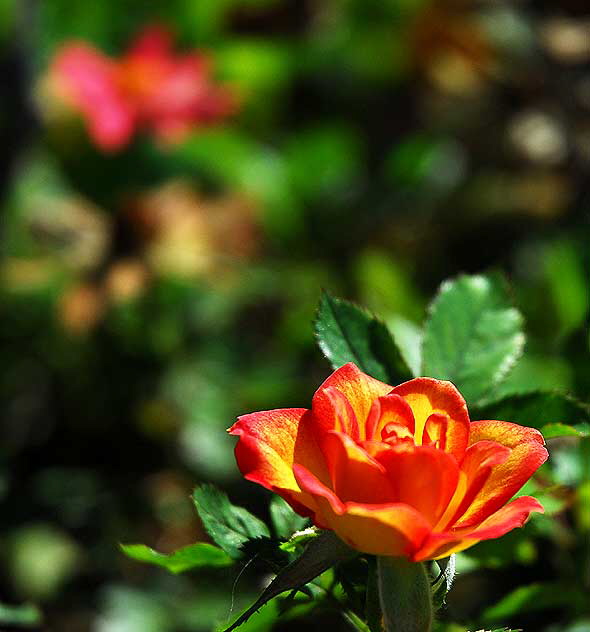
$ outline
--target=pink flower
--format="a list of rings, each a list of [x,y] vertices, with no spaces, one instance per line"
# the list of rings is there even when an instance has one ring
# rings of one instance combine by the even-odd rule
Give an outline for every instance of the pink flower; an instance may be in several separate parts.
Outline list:
[[[138,130],[149,130],[159,139],[173,142],[181,139],[193,128],[216,122],[233,113],[236,108],[235,98],[226,87],[213,83],[210,59],[202,53],[175,54],[172,48],[172,36],[162,25],[147,27],[137,38],[126,53],[118,59],[110,58],[85,42],[69,42],[57,52],[50,71],[59,96],[80,112],[85,120],[89,134],[98,147],[106,151],[115,151],[127,145]]]

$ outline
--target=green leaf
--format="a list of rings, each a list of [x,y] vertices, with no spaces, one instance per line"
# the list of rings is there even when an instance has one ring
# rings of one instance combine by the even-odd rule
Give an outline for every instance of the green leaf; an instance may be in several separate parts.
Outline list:
[[[301,530],[308,524],[308,519],[299,515],[290,507],[286,501],[279,496],[272,496],[269,509],[271,519],[276,535],[280,538],[288,539],[296,532]]]
[[[120,545],[123,552],[128,556],[138,561],[160,566],[175,574],[201,567],[219,567],[231,565],[233,561],[231,557],[221,549],[211,544],[203,542],[199,542],[180,549],[168,555],[160,553],[142,544]]]
[[[374,631],[351,610],[345,610],[341,613],[344,618],[353,628],[359,632],[372,632]]]
[[[443,283],[437,296],[429,308],[429,316],[425,326],[423,344],[423,374],[440,379],[451,380],[470,404],[477,402],[505,377],[522,353],[525,339],[522,329],[523,321],[521,314],[510,304],[504,283],[498,277],[484,276],[462,276],[454,280]]]
[[[280,571],[260,596],[225,632],[230,632],[244,623],[259,609],[273,598],[286,591],[300,588],[339,562],[352,558],[357,553],[351,549],[331,531],[327,531],[310,541],[302,555]]]
[[[423,333],[421,328],[412,322],[401,317],[395,316],[388,320],[387,324],[406,364],[414,377],[420,376],[422,367],[422,339]]]
[[[333,297],[328,292],[324,292],[321,298],[315,323],[315,332],[320,348],[335,369],[349,362],[355,363],[359,369],[377,379],[394,384],[411,376],[411,372],[404,361],[386,325],[366,311],[347,301]]]
[[[244,625],[241,632],[271,632],[280,618],[283,618],[279,603],[271,602],[267,607],[253,614],[251,618]],[[220,624],[215,627],[215,632],[224,632],[225,624]],[[203,627],[199,626],[199,628],[195,628],[195,632],[198,629],[206,629]]]
[[[572,368],[564,358],[559,356],[543,354],[535,354],[525,351],[508,375],[487,395],[485,404],[491,403],[513,395],[522,395],[542,391],[550,392],[557,391],[567,392],[571,388],[572,380]]]
[[[537,392],[527,394],[510,396],[492,404],[484,406],[477,411],[477,417],[484,419],[500,419],[540,429],[547,425],[572,425],[590,421],[590,407],[585,404],[566,394],[560,393]]]
[[[227,554],[236,559],[242,556],[241,545],[250,539],[270,536],[269,530],[265,524],[245,509],[232,505],[225,493],[211,485],[201,485],[194,490],[193,497],[198,513],[205,529],[209,535]]]
[[[248,540],[241,547],[241,551],[246,559],[250,561],[257,559],[263,560],[276,570],[286,565],[290,560],[288,553],[282,549],[281,543],[275,539],[262,537]]]
[[[546,439],[565,437],[572,437],[585,438],[590,436],[590,429],[586,423],[579,424],[575,426],[572,426],[561,423],[552,423],[544,425],[541,429],[541,432]]]
[[[556,582],[550,583],[535,583],[519,587],[504,597],[496,604],[486,609],[481,616],[485,622],[492,622],[529,612],[570,605],[581,605],[585,603],[584,595],[579,591],[574,590],[570,587]]]
[[[38,608],[33,604],[11,605],[0,603],[0,624],[14,626],[25,626],[27,627],[40,625],[42,620],[41,614]]]

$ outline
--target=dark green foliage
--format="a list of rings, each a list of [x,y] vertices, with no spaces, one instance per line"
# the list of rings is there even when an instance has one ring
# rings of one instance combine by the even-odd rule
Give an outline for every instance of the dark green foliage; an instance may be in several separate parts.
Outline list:
[[[130,558],[143,562],[160,566],[174,573],[180,573],[200,567],[216,567],[232,565],[233,561],[231,557],[221,549],[210,544],[201,542],[187,546],[167,555],[158,552],[142,544],[121,545],[122,551]]]
[[[506,376],[521,354],[524,345],[523,320],[521,315],[510,303],[505,285],[500,278],[490,276],[462,276],[455,280],[444,282],[429,309],[429,316],[425,325],[422,350],[423,354],[423,375],[452,381],[464,396],[469,405],[473,405],[492,392],[495,386]]]
[[[347,301],[333,297],[327,292],[323,292],[315,322],[315,331],[319,346],[335,369],[349,362],[353,362],[364,372],[380,380],[395,384],[411,376],[411,372],[406,365],[392,336],[385,324],[364,310]]]
[[[38,608],[34,605],[28,604],[16,606],[0,603],[0,623],[4,626],[14,626],[18,629],[23,628],[27,629],[39,625],[42,621],[42,615]]]
[[[233,558],[238,558],[242,556],[241,546],[248,540],[261,537],[268,537],[270,533],[266,525],[260,520],[243,508],[232,505],[225,493],[211,485],[202,485],[194,490],[193,499],[204,527],[211,538],[229,555]]]
[[[489,622],[506,621],[516,616],[520,616],[526,613],[571,605],[576,609],[582,607],[587,596],[582,589],[576,590],[566,589],[564,585],[557,582],[549,583],[543,583],[539,582],[519,587],[504,597],[496,604],[486,609],[483,614],[483,620]]]
[[[273,598],[286,591],[302,587],[337,563],[350,558],[356,554],[332,532],[326,531],[318,537],[311,540],[300,557],[281,570],[252,606],[247,609],[225,632],[230,632],[245,622],[259,609]]]
[[[574,426],[590,421],[590,409],[587,405],[564,393],[541,392],[510,396],[482,408],[478,412],[479,418],[499,419],[508,420],[521,425],[534,427],[540,429],[546,426],[556,424],[564,424],[570,426]]]
[[[272,538],[262,537],[258,537],[245,541],[241,547],[241,551],[244,559],[248,564],[256,561],[261,561],[270,566],[270,567],[276,573],[281,567],[286,566],[289,561],[289,555],[280,548],[278,541]]]
[[[279,496],[272,496],[269,508],[271,520],[276,534],[279,538],[289,539],[294,533],[303,529],[309,524],[309,520],[295,513],[291,507]]]

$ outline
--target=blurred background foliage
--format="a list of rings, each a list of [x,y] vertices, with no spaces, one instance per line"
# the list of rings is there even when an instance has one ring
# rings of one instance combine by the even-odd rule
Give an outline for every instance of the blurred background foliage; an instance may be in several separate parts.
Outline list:
[[[590,11],[585,0],[182,0],[77,2],[0,0],[2,254],[0,280],[2,442],[0,448],[1,552],[0,613],[6,629],[37,625],[50,630],[113,632],[182,632],[214,629],[247,604],[271,570],[252,564],[239,579],[232,568],[172,577],[122,557],[118,542],[145,542],[163,553],[206,537],[188,498],[195,483],[209,480],[226,488],[233,500],[266,518],[268,494],[239,478],[226,428],[242,412],[305,404],[330,368],[314,345],[311,324],[322,286],[357,301],[379,314],[398,334],[412,337],[438,284],[457,273],[501,269],[510,277],[514,300],[526,318],[528,338],[524,359],[507,379],[511,393],[553,388],[589,401],[587,266],[590,231]],[[588,439],[568,438],[550,442],[551,461],[539,476],[548,512],[523,529],[459,555],[459,575],[439,627],[450,632],[502,624],[552,632],[590,631],[590,614],[579,595],[590,586],[590,477]],[[162,22],[174,31],[178,50],[207,49],[219,78],[231,86],[241,103],[236,115],[167,147],[140,133],[123,151],[106,155],[93,147],[82,124],[47,91],[47,72],[54,53],[71,39],[82,39],[116,57],[146,24]],[[271,603],[242,630],[349,629],[328,603],[310,618],[277,621],[278,609]]]

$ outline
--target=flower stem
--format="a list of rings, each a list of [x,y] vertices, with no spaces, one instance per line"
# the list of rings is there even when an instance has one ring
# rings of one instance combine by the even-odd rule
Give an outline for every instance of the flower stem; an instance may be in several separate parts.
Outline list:
[[[366,604],[366,609],[365,614],[368,626],[371,632],[383,632],[382,621],[383,617],[379,597],[377,562],[377,558],[370,556],[368,560],[369,567],[367,581]]]
[[[422,563],[413,563],[402,557],[377,557],[379,598],[383,614],[384,632],[430,632],[432,626],[433,614],[430,584],[426,570]]]

